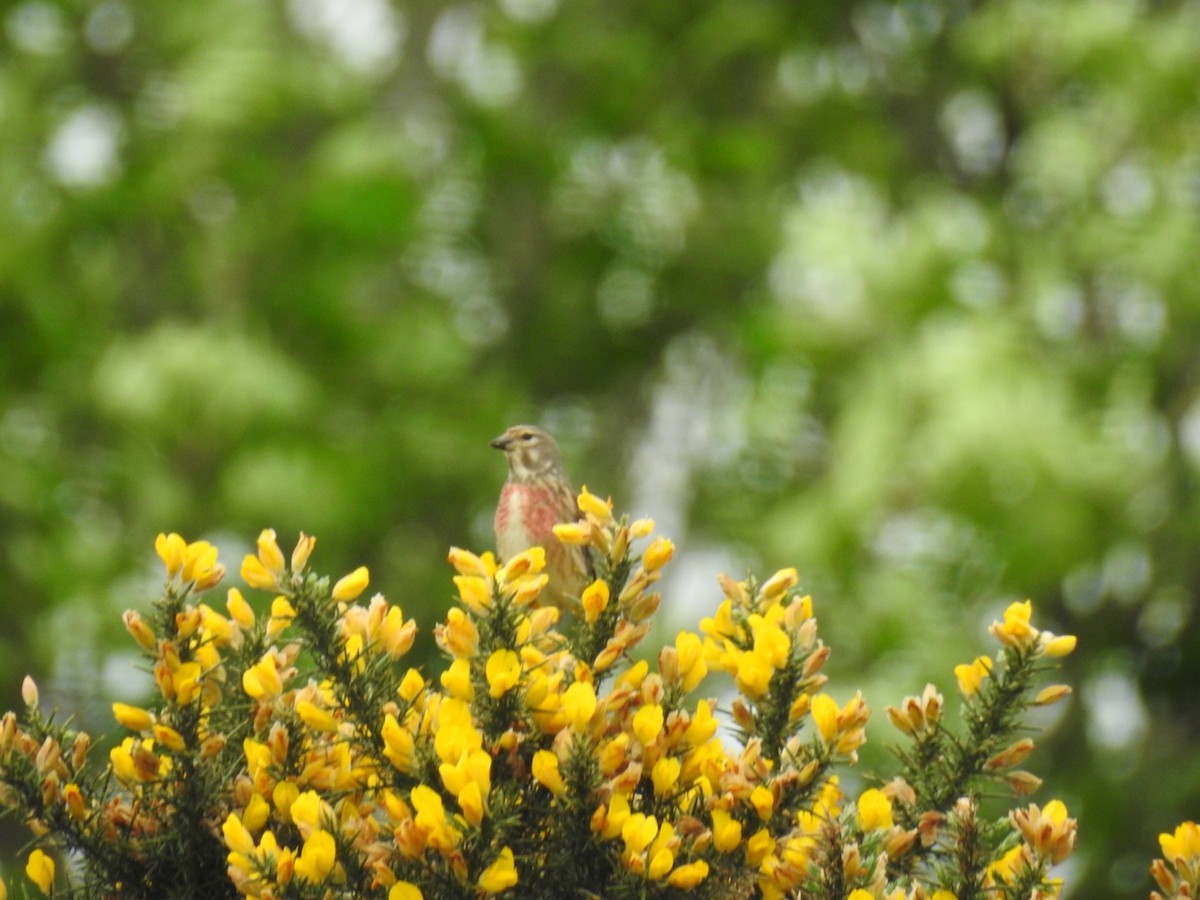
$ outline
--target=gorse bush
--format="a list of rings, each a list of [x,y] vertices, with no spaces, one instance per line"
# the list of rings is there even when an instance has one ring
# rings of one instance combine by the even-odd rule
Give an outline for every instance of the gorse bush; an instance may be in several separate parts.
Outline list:
[[[894,776],[853,794],[839,771],[855,762],[870,710],[860,693],[841,704],[825,691],[829,648],[820,638],[812,600],[796,591],[797,572],[786,568],[763,581],[719,578],[723,598],[697,634],[685,631],[660,651],[655,666],[632,656],[660,601],[654,588],[674,550],[648,520],[616,520],[607,502],[583,490],[580,523],[556,528],[559,539],[588,546],[598,575],[569,616],[537,602],[546,578],[540,547],[505,561],[455,548],[449,554],[459,599],[434,632],[450,663],[438,676],[404,665],[417,625],[380,594],[360,603],[370,580],[364,567],[332,583],[308,567],[315,540],[303,534],[288,560],[269,529],[240,567],[246,588],[268,593],[270,607],[258,616],[239,588],[228,589],[223,612],[200,599],[225,576],[214,545],[166,534],[155,543],[168,577],[150,615],[127,611],[124,625],[148,657],[160,697],[152,709],[113,704],[117,722],[130,731],[101,766],[89,752],[90,739],[39,711],[36,687],[27,680],[24,713],[0,721],[0,801],[24,817],[37,839],[25,872],[43,893],[81,897],[462,898],[504,894],[521,898],[788,897],[888,900],[1049,897],[1061,890],[1049,871],[1072,851],[1077,825],[1057,799],[985,815],[980,797],[1025,795],[1041,783],[1020,766],[1035,746],[1022,727],[1027,709],[1066,697],[1066,685],[1039,686],[1040,676],[1076,643],[1034,627],[1029,602],[1012,604],[991,630],[1001,649],[956,668],[962,715],[952,720],[943,697],[932,685],[886,710],[899,735]],[[1171,897],[1191,896],[1200,841],[1182,825],[1154,871]],[[694,696],[709,685],[729,702]],[[730,676],[735,693],[717,685],[716,673]]]

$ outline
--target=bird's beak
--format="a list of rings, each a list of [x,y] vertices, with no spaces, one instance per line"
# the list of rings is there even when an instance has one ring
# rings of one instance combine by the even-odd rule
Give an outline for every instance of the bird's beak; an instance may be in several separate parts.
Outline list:
[[[506,452],[511,444],[511,437],[506,433],[497,437],[490,442],[490,446]]]

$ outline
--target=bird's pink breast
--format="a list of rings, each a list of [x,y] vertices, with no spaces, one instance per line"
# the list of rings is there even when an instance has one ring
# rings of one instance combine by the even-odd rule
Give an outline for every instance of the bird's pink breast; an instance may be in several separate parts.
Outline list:
[[[557,522],[554,499],[550,491],[538,486],[523,484],[506,484],[502,490],[497,507],[494,523],[497,540],[497,549],[502,558],[506,559],[535,545],[545,546],[553,539],[553,527]]]

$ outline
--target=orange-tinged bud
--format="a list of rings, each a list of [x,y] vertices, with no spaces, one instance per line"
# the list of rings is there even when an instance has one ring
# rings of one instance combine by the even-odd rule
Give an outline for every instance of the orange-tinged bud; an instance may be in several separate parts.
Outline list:
[[[306,566],[309,558],[315,546],[316,538],[301,532],[298,540],[291,557],[291,569],[294,574],[300,573]]]
[[[984,769],[991,771],[1007,768],[1020,763],[1032,752],[1035,747],[1033,740],[1029,738],[1022,738],[990,758],[984,763]]]
[[[28,708],[37,708],[39,701],[39,692],[35,681],[31,676],[26,675],[22,682],[21,693],[23,701]]]
[[[670,561],[674,552],[674,545],[670,540],[664,537],[659,537],[648,546],[643,554],[642,565],[646,572],[654,572],[660,569]]]
[[[153,631],[140,614],[134,610],[127,610],[123,615],[123,621],[127,631],[144,650],[153,651],[157,648],[157,639]]]
[[[762,585],[759,591],[759,597],[766,600],[773,600],[783,595],[798,583],[798,571],[794,568],[786,568],[778,571]]]

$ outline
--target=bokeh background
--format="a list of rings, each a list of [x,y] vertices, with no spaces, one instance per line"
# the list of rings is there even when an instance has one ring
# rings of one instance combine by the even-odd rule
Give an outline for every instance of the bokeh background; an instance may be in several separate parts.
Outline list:
[[[25,0],[3,6],[0,54],[0,683],[7,709],[26,670],[39,676],[45,698],[93,728],[108,728],[107,701],[142,691],[118,614],[154,597],[153,535],[172,530],[218,542],[232,570],[261,527],[318,534],[317,567],[334,575],[366,562],[374,584],[429,629],[451,594],[446,546],[485,548],[504,462],[486,443],[508,423],[533,420],[557,433],[574,477],[636,515],[652,515],[679,546],[660,639],[716,607],[715,575],[798,565],[833,646],[834,694],[862,687],[876,711],[933,680],[953,698],[952,666],[991,648],[984,629],[1010,599],[1034,598],[1039,625],[1081,636],[1065,675],[1078,690],[1032,763],[1081,822],[1080,850],[1067,872],[1075,897],[1146,897],[1157,833],[1200,814],[1200,632],[1195,611],[1200,582],[1200,3],[1141,0],[913,0],[860,2],[557,0],[315,0],[158,3],[129,0]],[[881,714],[863,768],[884,768]]]

